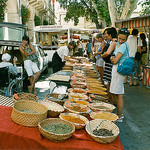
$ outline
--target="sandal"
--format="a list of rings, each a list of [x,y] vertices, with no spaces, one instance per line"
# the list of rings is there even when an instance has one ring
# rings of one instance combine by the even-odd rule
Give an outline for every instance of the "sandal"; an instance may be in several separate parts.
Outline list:
[[[117,122],[123,122],[123,118],[121,117],[120,116],[117,120]]]

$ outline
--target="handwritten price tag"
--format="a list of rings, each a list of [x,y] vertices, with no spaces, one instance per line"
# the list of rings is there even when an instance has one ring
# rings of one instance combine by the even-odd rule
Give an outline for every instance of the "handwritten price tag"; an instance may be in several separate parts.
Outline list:
[[[73,83],[76,83],[76,80],[73,80]]]
[[[95,97],[92,93],[91,96],[92,98],[96,98]]]

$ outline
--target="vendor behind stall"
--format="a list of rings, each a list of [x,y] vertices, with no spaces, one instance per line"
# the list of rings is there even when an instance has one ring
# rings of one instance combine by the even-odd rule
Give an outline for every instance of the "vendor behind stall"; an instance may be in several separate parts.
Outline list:
[[[52,60],[52,64],[53,72],[54,73],[58,71],[62,70],[63,66],[65,65],[65,61],[74,61],[69,59],[71,58],[68,57],[70,52],[74,49],[75,45],[76,46],[74,41],[71,41],[67,46],[63,46],[56,50],[56,51],[53,56]]]

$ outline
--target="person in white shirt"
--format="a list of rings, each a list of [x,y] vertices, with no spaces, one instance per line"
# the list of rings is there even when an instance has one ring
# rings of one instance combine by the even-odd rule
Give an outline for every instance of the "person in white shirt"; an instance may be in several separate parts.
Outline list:
[[[75,43],[76,42],[72,41],[66,46],[63,46],[57,49],[52,58],[52,63],[53,73],[57,72],[58,71],[62,70],[63,66],[64,68],[65,62],[66,61],[70,59],[69,57],[68,57],[70,53],[74,48],[75,47]]]
[[[137,37],[139,32],[137,29],[133,29],[132,31],[132,35],[129,35],[127,42],[129,46],[129,56],[134,58],[135,63],[135,67],[136,73],[132,75],[129,76],[130,83],[129,84],[129,85],[133,85],[135,86],[139,85],[137,81],[139,73],[140,73],[140,69],[141,61],[136,60],[135,57],[136,52],[139,51],[140,53],[141,49],[142,43],[141,39]],[[133,79],[133,84],[132,82]]]
[[[18,58],[14,57],[13,62],[13,64],[9,62],[11,58],[11,57],[12,56],[7,53],[6,53],[2,55],[2,62],[0,64],[0,68],[8,67],[9,68],[9,72],[10,74],[17,75],[18,74],[17,70],[16,61],[17,63],[17,59]]]

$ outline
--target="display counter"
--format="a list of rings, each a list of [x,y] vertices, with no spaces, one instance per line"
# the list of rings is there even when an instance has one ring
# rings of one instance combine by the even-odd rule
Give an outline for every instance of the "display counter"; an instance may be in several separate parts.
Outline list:
[[[72,138],[60,143],[55,143],[50,141],[41,135],[39,131],[38,127],[27,127],[20,125],[17,124],[12,121],[10,116],[11,116],[12,107],[4,106],[0,106],[0,138],[1,136],[0,145],[0,149],[22,150],[71,150],[79,149],[86,150],[122,150],[123,146],[119,138],[119,135],[113,142],[109,144],[103,144],[96,142],[92,139],[90,137],[86,132],[84,129],[78,130],[76,130]]]

